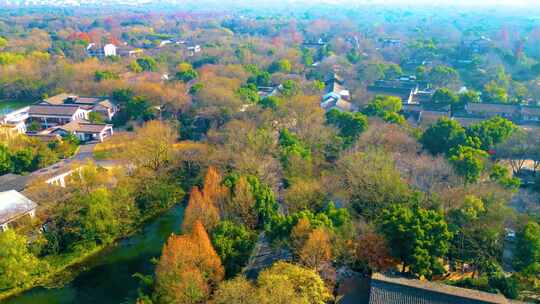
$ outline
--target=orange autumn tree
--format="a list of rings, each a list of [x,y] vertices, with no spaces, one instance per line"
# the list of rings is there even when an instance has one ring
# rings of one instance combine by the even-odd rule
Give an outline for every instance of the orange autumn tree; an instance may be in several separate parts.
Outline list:
[[[218,256],[211,244],[210,240],[206,231],[200,221],[195,221],[191,234],[181,235],[171,235],[168,240],[163,249],[162,255],[156,268],[155,283],[155,296],[158,303],[194,304],[203,302],[208,299],[210,293],[224,277],[224,269]]]
[[[196,264],[205,275],[211,287],[215,287],[224,277],[224,270],[219,257],[213,247],[208,234],[200,221],[196,221],[191,234],[191,238],[196,246],[197,257]]]
[[[321,228],[317,228],[310,233],[304,245],[300,251],[300,261],[306,266],[314,269],[315,271],[319,271],[325,264],[329,263],[332,257],[332,250],[329,235],[325,230]]]
[[[224,206],[229,194],[228,188],[222,185],[222,178],[218,171],[213,167],[209,167],[206,175],[204,181],[203,194],[205,198],[218,208],[221,214],[223,214]]]
[[[212,231],[213,229],[218,223],[220,219],[218,210],[214,204],[200,191],[198,187],[193,187],[191,191],[190,198],[187,206],[185,212],[184,219],[182,227],[184,232],[191,232],[193,228],[196,221],[200,221],[205,228],[209,231]]]

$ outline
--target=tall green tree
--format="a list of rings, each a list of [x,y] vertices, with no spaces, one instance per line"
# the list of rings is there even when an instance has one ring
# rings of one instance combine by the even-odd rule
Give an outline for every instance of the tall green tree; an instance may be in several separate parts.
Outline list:
[[[176,78],[181,81],[186,83],[198,77],[198,74],[191,64],[187,63],[183,62],[185,63],[180,63],[177,68],[178,72],[176,74]]]
[[[480,148],[487,151],[487,150],[491,149],[496,145],[500,144],[507,140],[513,133],[517,128],[512,122],[502,117],[497,116],[473,125],[468,128],[467,131],[468,136],[472,138],[478,138],[474,141],[480,143]]]
[[[452,236],[443,215],[435,211],[423,209],[415,204],[413,206],[399,205],[394,205],[383,211],[380,223],[380,227],[381,231],[387,239],[393,255],[398,258],[403,262],[403,269],[418,276],[425,276],[429,278],[434,275],[444,273],[441,261],[448,251],[449,247],[449,242]]]
[[[14,173],[19,174],[26,172],[29,172],[33,170],[32,166],[34,158],[34,155],[32,151],[28,148],[23,148],[19,150],[12,154],[11,159],[13,165]]]
[[[452,87],[456,85],[459,81],[459,73],[454,69],[448,66],[438,65],[431,70],[428,75],[428,79],[434,86],[439,87]]]
[[[7,146],[3,144],[0,144],[0,175],[3,175],[12,171],[13,170],[11,156],[10,152]]]
[[[468,195],[464,198],[461,207],[451,210],[448,214],[449,227],[453,234],[450,250],[448,255],[452,265],[467,264],[472,265],[476,273],[483,270],[484,267],[490,263],[497,261],[497,257],[500,256],[502,248],[501,243],[502,221],[497,217],[492,217],[493,213],[500,213],[501,209],[494,201],[486,200],[473,195]]]
[[[361,133],[367,129],[368,122],[367,117],[360,113],[356,113],[342,112],[336,109],[332,109],[326,113],[326,119],[327,123],[336,126],[339,130],[340,136],[344,138],[345,144],[349,145],[350,144],[354,143]]]
[[[451,149],[466,143],[466,133],[464,128],[456,121],[446,118],[440,118],[436,123],[428,127],[421,137],[420,140],[424,148],[433,154],[448,154]]]
[[[157,71],[157,64],[156,60],[151,57],[147,56],[143,56],[145,57],[138,58],[136,61],[137,64],[141,67],[143,71],[149,71],[153,72]]]
[[[402,108],[402,104],[401,100],[397,97],[391,96],[381,96],[379,95],[369,102],[362,112],[366,115],[379,117],[387,122],[396,123],[403,123],[405,120],[403,116],[399,113]]]
[[[519,271],[526,269],[526,268],[537,269],[540,267],[540,224],[531,220],[517,233],[516,249],[514,259],[514,267]]]
[[[289,60],[287,59],[282,59],[272,63],[269,67],[268,71],[271,73],[279,72],[286,73],[290,73],[292,69],[292,66]]]
[[[454,109],[459,101],[459,97],[450,90],[446,88],[440,88],[442,89],[437,89],[433,95],[432,98],[431,103],[432,101],[433,106],[438,107],[450,106]]]
[[[248,230],[245,226],[228,221],[221,221],[212,232],[212,243],[217,253],[221,259],[225,269],[227,277],[232,277],[238,273],[247,262],[249,258],[256,241],[256,234]]]
[[[457,173],[464,177],[467,183],[475,183],[479,179],[481,175],[484,170],[488,155],[485,151],[466,146],[460,146],[451,150],[450,163],[453,165]]]
[[[28,241],[24,236],[18,235],[14,230],[8,230],[8,231],[0,233],[0,290],[5,290],[20,286],[28,280],[39,271],[39,261],[33,254],[29,252],[27,245]]]

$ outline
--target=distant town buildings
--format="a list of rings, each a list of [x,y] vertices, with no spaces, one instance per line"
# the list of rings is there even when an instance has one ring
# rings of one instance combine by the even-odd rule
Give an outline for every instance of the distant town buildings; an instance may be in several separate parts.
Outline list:
[[[202,50],[200,45],[191,45],[193,46],[188,46],[187,49],[189,56],[193,56],[197,53],[201,52],[201,50]]]
[[[402,76],[396,79],[390,80],[377,80],[374,84],[367,87],[368,92],[374,95],[394,96],[400,98],[404,104],[416,104],[420,103],[426,99],[431,99],[433,92],[428,83],[419,81],[417,81],[416,77],[411,75],[412,76]]]
[[[304,46],[309,47],[322,47],[326,46],[327,43],[322,39],[324,38],[319,38],[318,40],[314,41],[304,41],[303,44]]]
[[[428,83],[416,80],[415,76],[403,76],[393,80],[379,80],[367,87],[367,91],[373,96],[377,95],[398,97],[402,102],[402,110],[407,117],[409,121],[415,124],[426,125],[430,124],[442,117],[446,117],[454,119],[465,125],[469,125],[487,119],[498,116],[508,119],[519,125],[536,124],[540,123],[540,107],[530,106],[517,104],[485,103],[471,103],[465,104],[463,110],[452,112],[450,105],[444,106],[435,106],[432,102],[432,98],[435,91]],[[460,93],[466,92],[466,88],[461,88]]]
[[[400,39],[390,38],[384,38],[380,40],[383,48],[390,47],[401,47],[401,41]]]

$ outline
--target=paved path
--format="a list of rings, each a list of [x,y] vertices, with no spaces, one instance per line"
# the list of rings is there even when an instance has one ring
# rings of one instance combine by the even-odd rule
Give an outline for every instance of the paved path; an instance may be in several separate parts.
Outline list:
[[[84,144],[79,146],[79,150],[78,151],[71,159],[75,161],[83,161],[89,158],[93,159],[93,152],[97,144],[97,142],[91,142],[93,143]]]

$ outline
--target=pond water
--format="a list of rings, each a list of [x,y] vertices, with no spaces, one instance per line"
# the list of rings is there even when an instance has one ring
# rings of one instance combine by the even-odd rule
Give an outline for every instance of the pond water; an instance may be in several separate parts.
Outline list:
[[[154,270],[154,265],[149,261],[155,257],[159,257],[163,244],[171,233],[179,233],[183,216],[183,207],[177,205],[166,213],[150,222],[136,234],[119,242],[115,245],[105,250],[85,263],[84,269],[74,280],[62,287],[49,289],[41,287],[35,288],[15,297],[5,301],[6,304],[64,304],[68,303],[87,304],[105,304],[134,303],[139,285],[138,279],[132,277],[134,273],[151,274]]]

